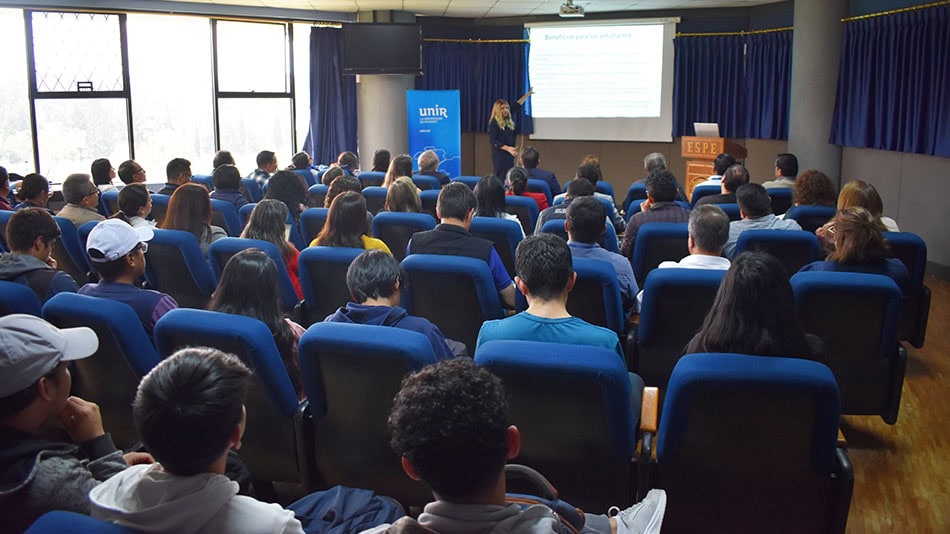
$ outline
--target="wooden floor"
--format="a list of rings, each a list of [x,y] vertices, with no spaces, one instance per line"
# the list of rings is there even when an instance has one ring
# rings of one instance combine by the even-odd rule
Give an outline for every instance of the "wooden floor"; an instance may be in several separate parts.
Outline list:
[[[854,468],[855,483],[847,531],[851,533],[906,532],[950,532],[950,379],[950,283],[929,276],[924,283],[933,291],[925,346],[921,350],[908,346],[908,361],[899,416],[896,425],[887,425],[878,417],[845,416],[841,428],[849,444],[849,454]]]

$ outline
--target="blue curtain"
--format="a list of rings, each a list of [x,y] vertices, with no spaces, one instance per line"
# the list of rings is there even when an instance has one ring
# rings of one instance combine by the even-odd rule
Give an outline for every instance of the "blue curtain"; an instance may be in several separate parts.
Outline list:
[[[744,37],[731,36],[681,36],[674,40],[675,59],[674,84],[673,136],[694,135],[693,122],[718,122],[721,135],[725,137],[744,137],[743,112],[742,108],[744,81]]]
[[[355,151],[357,147],[356,88],[355,76],[342,76],[342,30],[328,27],[312,27],[310,38],[310,128],[302,149],[310,153],[316,163],[329,163],[336,160],[339,153],[345,150]]]
[[[474,117],[473,110],[475,106],[473,99],[474,94],[472,80],[475,70],[474,47],[468,43],[445,42],[423,42],[424,75],[416,78],[416,88],[422,90],[459,90],[460,94],[461,130],[465,132],[475,131],[472,121]]]
[[[792,31],[781,31],[746,36],[746,62],[744,116],[745,129],[743,137],[765,139],[788,139],[788,116],[791,74],[792,38]]]
[[[848,22],[845,28],[839,71],[837,97],[830,138],[831,142],[839,145],[872,148],[950,157],[950,7],[943,6]]]

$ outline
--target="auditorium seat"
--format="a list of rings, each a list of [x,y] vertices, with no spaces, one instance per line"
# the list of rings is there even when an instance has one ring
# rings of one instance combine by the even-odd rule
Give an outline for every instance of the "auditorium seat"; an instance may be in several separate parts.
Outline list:
[[[743,252],[765,252],[776,258],[783,266],[790,277],[799,271],[803,266],[820,259],[820,247],[815,233],[800,230],[753,229],[740,233],[733,256],[737,256]]]
[[[363,188],[362,193],[366,201],[367,210],[375,215],[384,209],[388,188],[377,186],[367,186]]]
[[[291,172],[293,172],[301,178],[302,182],[306,188],[316,184],[316,179],[313,172],[308,168],[304,169],[295,169]]]
[[[634,183],[628,188],[626,197],[623,203],[623,209],[626,214],[627,212],[628,218],[631,211],[630,206],[634,203],[638,204],[647,198],[646,188],[644,182]]]
[[[595,192],[609,196],[615,203],[615,198],[614,189],[612,185],[608,182],[603,180],[599,180],[595,185]],[[566,181],[562,190],[566,192],[569,185],[574,179]]]
[[[729,217],[730,221],[736,221],[741,220],[741,212],[739,207],[737,203],[725,203],[723,204],[717,204]]]
[[[36,316],[41,316],[41,304],[35,293],[26,285],[10,281],[4,281],[0,280],[0,316],[12,314],[28,314]]]
[[[516,249],[523,237],[521,227],[517,222],[507,219],[492,217],[477,217],[473,218],[471,227],[469,231],[471,235],[492,241],[496,251],[509,274],[513,279],[516,274],[515,267],[515,257]]]
[[[632,267],[639,287],[643,287],[647,275],[664,261],[678,261],[689,255],[688,244],[688,223],[649,222],[641,226],[638,230],[632,253]]]
[[[263,197],[263,192],[259,184],[252,178],[242,178],[241,182],[250,202],[259,202]]]
[[[145,277],[150,288],[168,294],[174,298],[180,307],[195,308],[205,308],[216,286],[216,281],[205,257],[194,235],[186,231],[174,230],[154,229],[154,234],[146,253],[146,264]]]
[[[93,518],[87,515],[68,511],[53,510],[45,513],[41,516],[26,530],[24,534],[57,534],[65,532],[71,532],[75,534],[137,534],[134,529],[102,520]]]
[[[923,347],[928,323],[931,299],[931,290],[924,283],[927,260],[927,245],[918,235],[908,232],[883,232],[891,248],[890,256],[902,260],[910,275],[910,283],[906,291],[905,300],[903,304],[899,339],[907,341],[916,348]]]
[[[61,233],[59,239],[55,240],[52,246],[51,257],[56,260],[58,270],[67,272],[80,286],[89,281],[90,266],[87,259],[87,255],[82,245],[76,228],[70,220],[59,216],[53,217],[60,229]]]
[[[418,174],[413,174],[412,179],[413,183],[421,190],[441,190],[441,184],[437,177]]]
[[[567,309],[570,315],[583,319],[589,323],[607,328],[617,333],[619,339],[624,340],[626,324],[623,312],[621,292],[616,272],[612,265],[606,261],[583,258],[572,258],[573,269],[577,276],[574,286],[568,296]]]
[[[605,222],[605,231],[598,241],[599,245],[607,250],[619,254],[619,241],[615,230],[612,224]],[[546,221],[541,230],[542,233],[553,233],[566,240],[568,239],[568,235],[564,225],[565,219],[554,219]]]
[[[6,251],[10,250],[9,246],[6,240],[6,227],[10,219],[15,212],[7,210],[0,210],[0,243]]]
[[[197,174],[193,174],[191,177],[191,182],[200,184],[204,186],[209,192],[214,191],[213,179],[211,175]]]
[[[211,207],[211,225],[217,226],[225,230],[230,237],[239,237],[243,229],[243,222],[236,209],[233,203],[225,200],[217,199],[210,199]]]
[[[306,326],[316,322],[320,322],[352,299],[346,283],[346,274],[351,262],[365,250],[357,248],[316,246],[306,248],[301,252],[298,262],[300,284],[303,294],[303,303],[301,321]]]
[[[86,246],[88,239],[88,237],[92,230],[97,225],[99,221],[88,221],[76,229],[79,237],[81,247],[84,252],[87,261],[89,261],[88,253],[86,250]]]
[[[320,207],[322,208],[308,208],[301,213],[300,220],[300,229],[303,241],[309,245],[313,240],[319,234],[323,227],[327,218],[329,209]]]
[[[697,203],[702,197],[720,194],[722,191],[721,185],[717,183],[718,184],[698,184],[692,191],[689,206],[691,210]]]
[[[795,220],[801,226],[802,230],[812,233],[830,220],[836,213],[836,208],[831,206],[801,205],[799,206],[792,206],[786,213],[784,218],[787,220]]]
[[[155,221],[157,225],[161,226],[165,216],[167,209],[170,197],[169,195],[165,195],[154,193],[150,194],[152,205],[151,218]]]
[[[436,219],[427,213],[381,212],[372,220],[372,232],[373,236],[385,242],[394,257],[399,261],[406,257],[407,246],[413,233],[434,229],[437,223]]]
[[[230,237],[226,237],[217,240],[210,244],[208,255],[209,263],[216,280],[220,280],[223,271],[228,261],[234,254],[247,249],[256,248],[267,254],[275,262],[277,269],[277,280],[283,308],[288,313],[293,311],[298,301],[297,295],[280,252],[274,244],[268,241]]]
[[[363,189],[368,188],[366,187],[382,186],[385,179],[386,173],[378,171],[363,171],[356,177],[360,182]]]
[[[118,202],[119,189],[110,189],[100,194],[100,205],[104,211],[103,215],[108,218],[110,217],[119,211]]]
[[[767,190],[771,200],[771,207],[773,214],[778,215],[784,214],[792,205],[792,199],[793,187],[780,187],[778,188],[771,188]]]
[[[429,214],[438,220],[437,209],[437,203],[440,190],[425,190],[419,192],[420,199],[423,211]]]
[[[327,185],[317,184],[308,189],[311,201],[310,205],[318,207],[323,207],[325,203],[325,198],[329,188]]]
[[[470,189],[474,190],[474,188],[480,180],[482,178],[478,176],[458,176],[451,179],[451,181],[456,182],[460,182],[466,184]],[[503,181],[505,179],[499,178]]]
[[[539,214],[538,204],[532,197],[505,195],[506,212],[517,216],[521,223],[524,231],[525,236],[531,235],[534,231]]]
[[[549,206],[553,205],[553,197],[550,186],[546,180],[529,178],[527,182],[526,190],[530,192],[543,193],[547,200]]]

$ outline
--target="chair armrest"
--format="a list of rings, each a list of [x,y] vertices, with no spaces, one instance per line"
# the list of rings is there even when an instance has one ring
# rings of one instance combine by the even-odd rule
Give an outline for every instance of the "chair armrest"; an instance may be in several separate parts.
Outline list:
[[[847,450],[848,446],[847,440],[839,428],[838,433],[836,446],[841,449]]]
[[[642,394],[640,425],[641,437],[637,453],[636,488],[636,498],[640,501],[651,487],[651,463],[655,463],[655,448],[653,443],[658,427],[658,387],[644,387]]]
[[[644,387],[641,406],[640,425],[640,431],[656,434],[658,427],[658,387]]]

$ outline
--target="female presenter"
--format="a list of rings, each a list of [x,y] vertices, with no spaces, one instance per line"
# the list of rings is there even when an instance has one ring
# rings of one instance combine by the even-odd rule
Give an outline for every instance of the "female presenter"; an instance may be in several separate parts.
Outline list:
[[[507,100],[499,99],[494,103],[491,113],[489,124],[489,137],[492,154],[494,174],[501,179],[506,175],[507,171],[514,166],[514,159],[517,154],[515,125],[512,116],[512,110]],[[514,105],[514,113],[518,113],[524,101],[532,94],[534,90],[530,90],[518,99]]]

